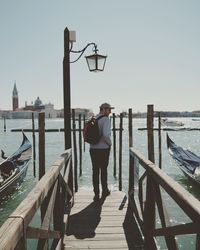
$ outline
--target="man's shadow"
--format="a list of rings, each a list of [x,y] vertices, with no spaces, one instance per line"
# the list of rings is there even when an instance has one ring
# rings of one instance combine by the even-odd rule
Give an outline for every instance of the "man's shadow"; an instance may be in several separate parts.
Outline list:
[[[67,237],[68,236],[73,235],[78,239],[91,238],[95,237],[95,231],[98,225],[101,220],[101,216],[102,206],[104,202],[105,198],[101,198],[98,202],[93,202],[89,204],[89,205],[79,212],[75,214],[69,216],[69,220],[66,232]]]

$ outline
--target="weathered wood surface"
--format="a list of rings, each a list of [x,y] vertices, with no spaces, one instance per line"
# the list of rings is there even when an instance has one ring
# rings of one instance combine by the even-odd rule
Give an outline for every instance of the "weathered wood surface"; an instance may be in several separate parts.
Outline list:
[[[200,249],[198,245],[199,244],[198,235],[200,231],[200,202],[163,171],[160,168],[150,161],[145,159],[138,151],[133,148],[130,148],[130,167],[134,173],[135,172],[136,162],[146,170],[143,175],[139,177],[138,188],[131,178],[129,186],[130,187],[129,194],[129,198],[130,204],[133,209],[135,218],[140,226],[141,230],[144,235],[145,246],[144,250],[155,249],[159,249],[155,241],[155,236],[162,236],[165,240],[167,249],[172,250],[178,249],[178,245],[176,241],[176,236],[181,235],[196,234],[197,239],[196,244],[196,249]],[[185,223],[181,222],[179,225],[174,225],[170,222],[170,218],[165,207],[165,201],[163,197],[164,190],[171,197],[178,206],[182,209],[192,222],[188,223],[187,218]],[[154,221],[160,219],[161,228],[156,227]],[[158,213],[156,218],[154,211],[157,207]],[[148,181],[144,182],[144,181],[146,176]]]
[[[131,212],[127,204],[127,197],[123,192],[115,191],[111,192],[111,196],[106,197],[105,201],[101,200],[98,204],[93,202],[93,192],[89,190],[81,190],[75,194],[75,203],[69,216],[68,225],[64,239],[64,250],[75,249],[138,249],[143,249],[142,246],[143,242],[139,236],[139,232],[136,225],[135,221],[133,221],[133,217],[128,215],[132,213]]]

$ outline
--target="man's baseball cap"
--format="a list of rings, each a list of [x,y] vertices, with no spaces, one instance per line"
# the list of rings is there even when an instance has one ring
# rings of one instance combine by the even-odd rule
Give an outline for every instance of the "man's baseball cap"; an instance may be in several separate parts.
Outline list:
[[[113,107],[108,103],[104,103],[100,105],[100,109],[106,109],[106,108],[110,109],[114,109],[114,107]]]

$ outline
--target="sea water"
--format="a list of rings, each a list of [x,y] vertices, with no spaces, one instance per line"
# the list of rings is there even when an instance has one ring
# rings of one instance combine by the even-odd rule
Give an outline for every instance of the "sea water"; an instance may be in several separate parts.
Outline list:
[[[26,177],[22,184],[18,187],[16,191],[0,203],[0,225],[3,223],[32,189],[38,181],[38,133],[36,133],[36,168],[37,176],[33,178],[33,166],[32,161],[29,165]],[[32,121],[28,119],[24,120],[21,119],[17,120],[11,119],[6,121],[7,130],[4,133],[4,121],[0,119],[0,149],[3,149],[7,155],[12,154],[18,148],[22,141],[22,132],[11,132],[11,129],[15,128],[23,129],[32,127]],[[200,200],[200,190],[195,186],[190,183],[179,169],[171,158],[167,150],[166,141],[166,131],[161,131],[162,147],[162,169],[177,182],[181,185],[193,195]],[[64,132],[47,132],[45,135],[45,153],[46,171],[50,167],[57,158],[61,155],[64,150]],[[168,134],[175,143],[194,152],[195,154],[200,155],[200,131],[169,131]],[[133,146],[142,153],[145,158],[147,158],[147,130],[142,131],[137,129],[146,127],[146,119],[133,119]],[[128,119],[124,118],[123,123],[123,138],[122,161],[122,182],[124,192],[127,192],[128,186],[128,176],[129,168],[128,163],[129,159],[128,138]],[[189,222],[188,218],[184,213],[172,200],[168,195],[164,194],[165,203],[172,224],[181,224]],[[79,188],[92,189],[91,174],[91,164],[89,154],[89,148],[87,144],[83,156],[83,172],[78,182]],[[110,160],[108,170],[108,179],[110,191],[118,189],[118,178],[113,176],[113,151],[111,150]],[[180,249],[195,249],[195,236],[177,236]],[[64,127],[63,119],[45,119],[45,128],[55,128],[59,129]],[[200,128],[200,121],[193,121],[192,118],[176,118],[184,123],[186,128]],[[155,149],[155,160],[158,164],[158,132],[154,131]],[[119,159],[118,155],[119,149],[119,144],[117,143],[117,171],[118,171]],[[159,241],[160,249],[166,249],[165,245],[161,239]],[[25,134],[32,143],[32,133],[28,132]],[[119,127],[119,120],[116,118],[116,127]],[[153,121],[156,128],[157,126],[157,118]],[[118,131],[117,134],[117,141],[118,143],[119,138]],[[159,220],[157,220],[157,225],[159,226]],[[37,127],[37,120],[36,122],[36,129]]]

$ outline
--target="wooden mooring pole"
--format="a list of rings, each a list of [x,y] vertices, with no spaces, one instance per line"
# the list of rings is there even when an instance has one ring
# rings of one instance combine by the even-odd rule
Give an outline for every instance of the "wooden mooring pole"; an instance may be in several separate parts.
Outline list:
[[[162,166],[162,149],[161,134],[161,114],[162,113],[158,112],[158,142],[159,146],[158,144],[159,150],[159,167],[161,170]]]
[[[116,119],[115,119],[116,117],[114,112],[112,116],[113,116],[112,122],[113,120],[113,164],[114,162],[113,176],[116,177],[116,124],[115,126]]]
[[[38,125],[39,129],[39,181],[45,173],[45,114],[46,113],[42,112],[38,114],[39,122],[39,127]]]
[[[132,118],[133,120],[132,114],[132,110],[130,107],[128,114],[128,121],[129,121],[128,125],[129,135],[129,147],[132,147],[133,145],[133,129]]]
[[[79,114],[79,176],[82,176],[82,133],[81,118],[81,114]]]
[[[123,115],[124,114],[120,113],[120,117],[119,132],[119,191],[122,191],[122,140],[123,124]]]
[[[86,120],[85,113],[83,116],[83,128],[84,128]],[[83,150],[85,153],[85,140],[83,143]]]
[[[6,118],[4,116],[4,132],[6,132]]]
[[[129,193],[132,190],[134,190],[134,176],[135,178],[137,177],[133,175],[136,173],[134,171],[136,167],[134,164],[134,161],[129,152]],[[132,114],[132,110],[130,107],[128,114],[128,123],[129,139],[129,148],[133,146],[133,131],[132,118],[133,120]]]
[[[76,129],[75,114],[75,109],[72,109],[72,121],[73,135],[73,139],[74,155],[74,180],[75,192],[79,191],[78,190],[78,180],[77,165],[77,151],[76,136]]]
[[[153,121],[154,117],[154,110],[153,105],[148,105],[147,110],[147,129],[148,145],[148,159],[154,163],[155,163],[154,148],[154,136],[153,131],[154,125]]]
[[[35,140],[35,129],[34,116],[34,112],[32,112],[32,132],[33,146],[33,172],[35,178],[36,176],[36,155]]]
[[[40,112],[38,115],[38,119],[39,137],[39,174],[39,181],[45,174],[45,114],[44,112]],[[45,200],[41,205],[41,221],[43,222],[47,205],[47,200]],[[42,239],[38,240],[37,249],[48,249],[43,247],[47,245],[46,241]]]

